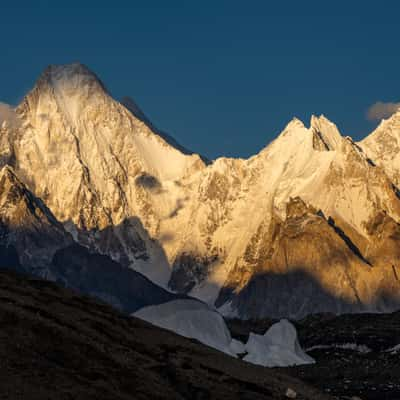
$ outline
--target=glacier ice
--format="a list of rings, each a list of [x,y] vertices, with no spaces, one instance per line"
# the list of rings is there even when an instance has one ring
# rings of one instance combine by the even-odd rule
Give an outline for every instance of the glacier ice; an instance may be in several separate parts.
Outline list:
[[[296,328],[287,320],[284,319],[279,322],[271,326],[269,330],[263,335],[250,333],[248,341],[244,347],[248,353],[244,358],[245,361],[256,364],[268,367],[282,367],[296,365],[310,364],[315,362],[314,359],[307,355],[302,349],[298,341]]]
[[[178,334],[189,338],[193,338],[209,346],[233,356],[235,356],[235,350],[242,352],[243,348],[237,340],[233,342],[229,331],[222,316],[217,312],[213,310],[203,303],[195,300],[176,300],[159,305],[144,307],[132,315],[158,326],[172,331]]]

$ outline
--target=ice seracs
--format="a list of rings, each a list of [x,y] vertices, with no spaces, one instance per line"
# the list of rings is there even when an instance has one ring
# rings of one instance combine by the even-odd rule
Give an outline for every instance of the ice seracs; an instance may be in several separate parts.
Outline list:
[[[172,331],[186,337],[196,339],[209,346],[233,356],[244,355],[244,361],[268,367],[281,367],[314,363],[315,361],[302,350],[298,341],[295,327],[287,319],[275,324],[263,335],[250,333],[248,341],[245,345],[239,341],[232,338],[222,316],[217,312],[209,308],[206,304],[193,300],[182,299],[168,302],[160,305],[145,307],[136,312],[132,316],[145,320],[155,325]]]
[[[283,320],[275,324],[263,335],[258,335],[251,332],[245,348],[248,354],[244,357],[245,361],[268,367],[282,367],[315,363],[314,359],[306,354],[301,348],[297,338],[297,333],[295,328],[288,320]]]
[[[243,347],[239,341],[232,341],[230,333],[221,315],[215,311],[211,309],[205,304],[195,300],[176,300],[159,305],[146,307],[133,314],[133,316],[147,321],[158,326],[175,332],[183,336],[196,339],[209,346],[233,356],[243,351]]]

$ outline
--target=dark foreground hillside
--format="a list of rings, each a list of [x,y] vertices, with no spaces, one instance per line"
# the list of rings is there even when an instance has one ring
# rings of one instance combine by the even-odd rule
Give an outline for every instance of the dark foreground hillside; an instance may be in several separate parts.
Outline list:
[[[0,399],[114,399],[282,399],[295,397],[286,394],[289,387],[297,393],[296,399],[328,399],[331,398],[280,372],[259,367],[234,359],[198,343],[181,337],[136,319],[126,317],[111,308],[49,282],[28,278],[10,272],[0,271]]]

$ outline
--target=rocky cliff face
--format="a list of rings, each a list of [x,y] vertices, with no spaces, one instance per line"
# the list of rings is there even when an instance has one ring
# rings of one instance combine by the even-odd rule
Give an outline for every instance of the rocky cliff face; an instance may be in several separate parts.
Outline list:
[[[285,220],[275,217],[269,230],[260,229],[251,246],[246,251],[243,264],[237,264],[230,274],[217,300],[217,305],[230,304],[225,310],[232,315],[251,317],[268,316],[278,318],[289,316],[297,319],[311,313],[322,312],[344,313],[349,312],[375,310],[385,312],[397,307],[400,300],[399,292],[400,286],[391,260],[383,260],[379,257],[366,258],[350,237],[341,229],[336,221],[304,203],[299,197],[289,201]],[[380,244],[377,243],[374,251],[380,252]],[[392,226],[389,230],[400,231]],[[393,255],[394,251],[386,253]]]
[[[41,276],[48,277],[50,272],[48,268],[54,254],[58,249],[72,244],[72,237],[68,234],[41,200],[33,195],[18,178],[11,167],[5,165],[0,172],[0,227],[1,247],[9,249],[9,254],[13,253],[15,261],[11,264],[29,265],[30,271]],[[2,258],[6,259],[5,253]]]
[[[74,243],[73,238],[40,199],[33,195],[18,178],[10,166],[4,166],[0,171],[0,269],[7,268],[60,282],[65,286],[73,288],[83,293],[92,295],[114,305],[118,309],[131,313],[144,306],[161,303],[182,297],[169,292],[161,288],[139,273],[123,266],[106,255],[91,253],[89,249]]]
[[[209,163],[199,156],[183,149],[170,137],[154,127],[133,101],[120,103],[112,99],[99,79],[83,65],[73,65],[48,67],[17,109],[18,123],[1,127],[0,144],[1,163],[12,167],[22,184],[43,202],[76,242],[94,252],[109,256],[116,262],[144,274],[157,284],[198,297],[240,317],[258,317],[270,314],[299,316],[316,311],[349,311],[367,308],[385,310],[398,306],[397,276],[400,205],[396,174],[395,153],[386,152],[387,140],[369,139],[359,144],[340,134],[336,126],[323,116],[312,117],[309,129],[298,119],[292,120],[277,138],[258,154],[246,160],[221,158]],[[372,138],[397,134],[396,116],[390,124],[373,134]]]

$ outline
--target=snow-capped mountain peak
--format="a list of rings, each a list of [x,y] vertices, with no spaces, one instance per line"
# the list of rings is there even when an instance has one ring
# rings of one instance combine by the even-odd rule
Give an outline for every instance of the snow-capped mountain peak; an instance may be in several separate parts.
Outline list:
[[[19,155],[18,167],[28,183],[36,181],[39,170],[47,172],[40,183],[35,184],[36,193],[47,200],[54,211],[62,220],[71,218],[76,223],[83,217],[82,223],[88,227],[98,224],[103,225],[120,220],[122,215],[131,214],[128,210],[135,203],[133,189],[137,186],[136,178],[140,175],[152,176],[158,182],[180,179],[189,170],[203,167],[198,155],[186,155],[168,143],[145,123],[108,95],[99,79],[80,63],[67,66],[49,66],[42,75],[34,89],[27,95],[17,110],[24,124],[14,145],[15,150]],[[95,220],[81,212],[82,204],[88,204],[98,210]],[[104,215],[99,219],[98,212]]]
[[[291,152],[291,148],[295,153],[298,146],[302,144],[307,146],[308,151],[330,151],[338,149],[343,143],[343,138],[335,124],[322,115],[318,117],[314,115],[312,115],[309,128],[306,127],[302,121],[297,118],[293,118],[286,126],[279,136],[272,142],[272,146],[267,146],[266,149],[273,147],[278,147],[278,151],[283,154]]]
[[[282,132],[281,135],[286,135],[291,133],[297,130],[301,129],[305,129],[305,126],[303,122],[299,118],[295,117],[294,116],[286,126]]]
[[[104,85],[94,72],[93,72],[86,66],[80,63],[71,63],[73,64],[57,65],[49,65],[43,72],[39,79],[39,83],[45,81],[57,90],[63,90],[70,91],[74,89],[77,90],[81,90],[86,87],[90,86],[105,91],[105,87]]]
[[[131,267],[159,284],[213,303],[230,308],[241,316],[262,316],[272,308],[264,305],[272,282],[281,280],[274,275],[288,276],[287,288],[280,291],[290,293],[293,287],[301,293],[302,279],[290,279],[301,270],[312,277],[311,303],[294,305],[293,315],[309,312],[316,297],[321,299],[321,311],[330,311],[340,303],[340,309],[353,310],[352,306],[343,305],[340,300],[376,305],[378,293],[394,293],[391,265],[397,257],[400,232],[400,199],[392,181],[397,184],[391,154],[396,161],[396,147],[383,153],[382,159],[393,167],[376,168],[375,164],[381,162],[374,152],[341,135],[336,125],[323,116],[312,116],[309,128],[296,118],[289,122],[280,135],[259,153],[248,159],[221,158],[206,164],[199,155],[184,151],[167,135],[155,128],[133,100],[120,103],[110,96],[99,79],[86,67],[80,64],[48,67],[34,88],[17,108],[18,126],[0,128],[0,163],[11,165],[24,187],[46,204],[49,210],[80,245],[109,256],[125,267]],[[371,137],[395,137],[400,129],[396,114]],[[265,302],[258,308],[259,300],[253,298],[255,292]],[[283,307],[276,315],[284,316],[288,309]],[[378,142],[383,149],[393,142]],[[266,285],[255,279],[262,275]],[[329,297],[318,285],[335,298]]]

